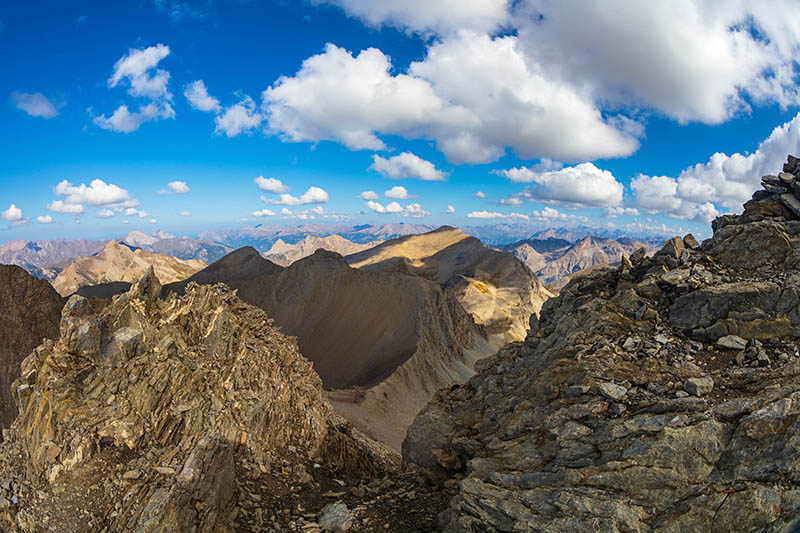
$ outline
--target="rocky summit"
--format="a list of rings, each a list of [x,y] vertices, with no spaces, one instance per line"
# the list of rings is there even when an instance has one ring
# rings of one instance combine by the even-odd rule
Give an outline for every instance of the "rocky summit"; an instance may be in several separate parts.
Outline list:
[[[427,496],[423,486],[411,491],[403,477],[382,478],[391,466],[391,455],[333,414],[309,361],[302,357],[294,341],[279,332],[264,312],[245,303],[226,287],[189,284],[183,294],[160,299],[161,286],[151,268],[144,277],[96,314],[85,298],[74,294],[62,309],[59,336],[40,345],[22,362],[20,378],[12,385],[20,414],[5,433],[0,458],[0,530],[38,532],[306,531],[337,530],[356,523],[363,530],[382,530],[390,521],[401,531],[412,531],[433,515],[414,511],[440,498],[435,494]],[[387,494],[406,494],[402,511]]]
[[[670,240],[650,258],[641,251],[624,258],[619,267],[601,269],[567,283],[558,297],[547,301],[524,342],[513,343],[477,365],[478,372],[467,384],[442,391],[417,417],[403,444],[404,461],[458,492],[438,521],[445,532],[576,531],[642,532],[713,531],[800,531],[800,366],[800,274],[798,270],[800,219],[798,159],[791,157],[779,175],[763,177],[764,190],[756,192],[741,215],[726,215],[713,222],[714,237],[700,245],[691,235]]]

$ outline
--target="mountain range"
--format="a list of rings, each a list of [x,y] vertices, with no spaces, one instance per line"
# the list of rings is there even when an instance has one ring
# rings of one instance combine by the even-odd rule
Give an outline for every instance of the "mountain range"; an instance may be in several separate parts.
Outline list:
[[[565,239],[554,237],[548,234],[542,238],[533,238],[520,241],[503,246],[502,250],[511,252],[526,264],[537,276],[541,283],[556,289],[566,283],[572,275],[599,266],[619,263],[623,254],[629,256],[642,247],[648,255],[656,250],[648,243],[636,241],[626,238],[611,239],[594,236],[588,236],[574,243]]]
[[[321,249],[335,252],[343,255],[347,255],[365,250],[378,245],[381,241],[372,241],[362,244],[352,242],[339,235],[334,234],[324,237],[308,236],[294,244],[289,244],[280,239],[275,242],[269,250],[263,253],[263,257],[279,265],[286,266],[302,258],[313,254],[316,250]]]
[[[548,295],[531,273],[513,255],[492,250],[453,228],[446,227],[424,234],[398,238],[345,258],[334,252],[320,250],[283,268],[263,258],[252,247],[240,249],[182,282],[165,285],[164,291],[183,292],[192,282],[206,284],[222,282],[238,291],[240,298],[266,311],[283,332],[297,337],[300,348],[322,378],[335,408],[365,431],[398,449],[404,433],[417,411],[440,388],[465,381],[472,373],[473,362],[486,356],[509,339],[524,338],[530,312],[536,312]],[[407,261],[393,261],[400,252]]]

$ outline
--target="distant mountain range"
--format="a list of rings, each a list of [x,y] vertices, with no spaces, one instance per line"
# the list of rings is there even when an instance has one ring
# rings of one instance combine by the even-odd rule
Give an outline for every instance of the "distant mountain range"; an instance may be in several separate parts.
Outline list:
[[[325,237],[308,236],[295,244],[289,244],[280,239],[274,243],[269,251],[262,253],[263,257],[279,265],[287,266],[298,260],[311,255],[318,249],[322,249],[339,253],[344,256],[371,248],[381,243],[383,241],[373,241],[363,244],[353,242],[335,234]]]
[[[401,223],[374,225],[308,224],[295,227],[257,225],[230,230],[199,233],[198,238],[213,241],[234,248],[250,246],[260,252],[268,252],[273,245],[279,240],[287,244],[295,244],[308,237],[327,237],[331,235],[338,235],[354,243],[365,244],[376,241],[382,241],[407,235],[418,234],[434,230],[436,225]]]
[[[235,249],[248,245],[278,263],[285,265],[311,254],[319,247],[347,255],[390,239],[429,232],[436,228],[430,225],[401,222],[381,225],[306,224],[294,227],[257,225],[222,231],[204,232],[195,237],[177,237],[160,229],[151,234],[136,230],[116,241],[150,252],[172,256],[182,260],[200,260],[211,264]],[[528,224],[504,224],[462,227],[464,233],[480,239],[484,244],[503,250],[513,251],[508,247],[529,240],[541,241],[554,240],[550,245],[556,248],[540,251],[547,253],[589,237],[616,241],[633,240],[647,245],[660,246],[667,236],[644,235],[636,232],[627,234],[623,231],[582,226],[553,228],[537,230]],[[0,264],[17,264],[39,278],[52,281],[71,263],[77,259],[99,253],[110,240],[54,239],[34,241],[13,240],[0,245]],[[526,258],[530,253],[521,250],[516,254],[538,272]],[[546,274],[547,280],[560,273],[556,270],[554,275]],[[566,276],[568,269],[561,269]]]
[[[588,236],[574,243],[566,239],[554,237],[554,232],[542,232],[542,238],[533,238],[520,241],[503,246],[499,249],[511,252],[527,265],[537,276],[540,282],[552,288],[557,288],[562,285],[574,274],[598,266],[618,263],[624,253],[629,256],[639,248],[644,248],[649,255],[656,250],[650,244],[625,238],[613,239],[594,236]]]

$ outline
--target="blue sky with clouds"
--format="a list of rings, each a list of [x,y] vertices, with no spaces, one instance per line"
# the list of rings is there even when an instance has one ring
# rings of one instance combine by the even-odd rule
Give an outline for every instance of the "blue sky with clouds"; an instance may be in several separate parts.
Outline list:
[[[765,172],[777,172],[787,153],[799,151],[797,61],[800,44],[800,9],[795,2],[701,2],[683,0],[655,5],[636,1],[438,0],[199,1],[141,0],[133,2],[4,2],[0,8],[0,122],[0,240],[119,235],[136,228],[185,234],[240,225],[346,221],[354,224],[405,221],[467,225],[511,221],[541,226],[572,224],[693,231],[707,236],[709,220],[720,213],[739,211]]]

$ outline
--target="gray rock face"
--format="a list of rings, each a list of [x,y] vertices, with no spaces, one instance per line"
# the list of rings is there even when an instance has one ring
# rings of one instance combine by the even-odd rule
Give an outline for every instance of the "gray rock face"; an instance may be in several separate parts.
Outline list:
[[[566,285],[558,297],[545,302],[535,333],[481,363],[478,374],[462,387],[440,393],[417,418],[403,445],[404,462],[432,478],[460,488],[439,520],[445,533],[492,531],[576,531],[651,532],[704,531],[791,532],[800,529],[800,385],[800,318],[797,314],[799,277],[795,271],[798,227],[792,213],[766,191],[740,215],[717,219],[714,237],[697,250],[674,238],[651,258],[632,261],[633,268],[597,272]],[[480,465],[476,468],[446,469],[434,459],[445,450],[462,465]],[[746,348],[722,351],[712,345],[722,338],[721,344]],[[676,280],[663,274],[684,269],[689,273]]]

